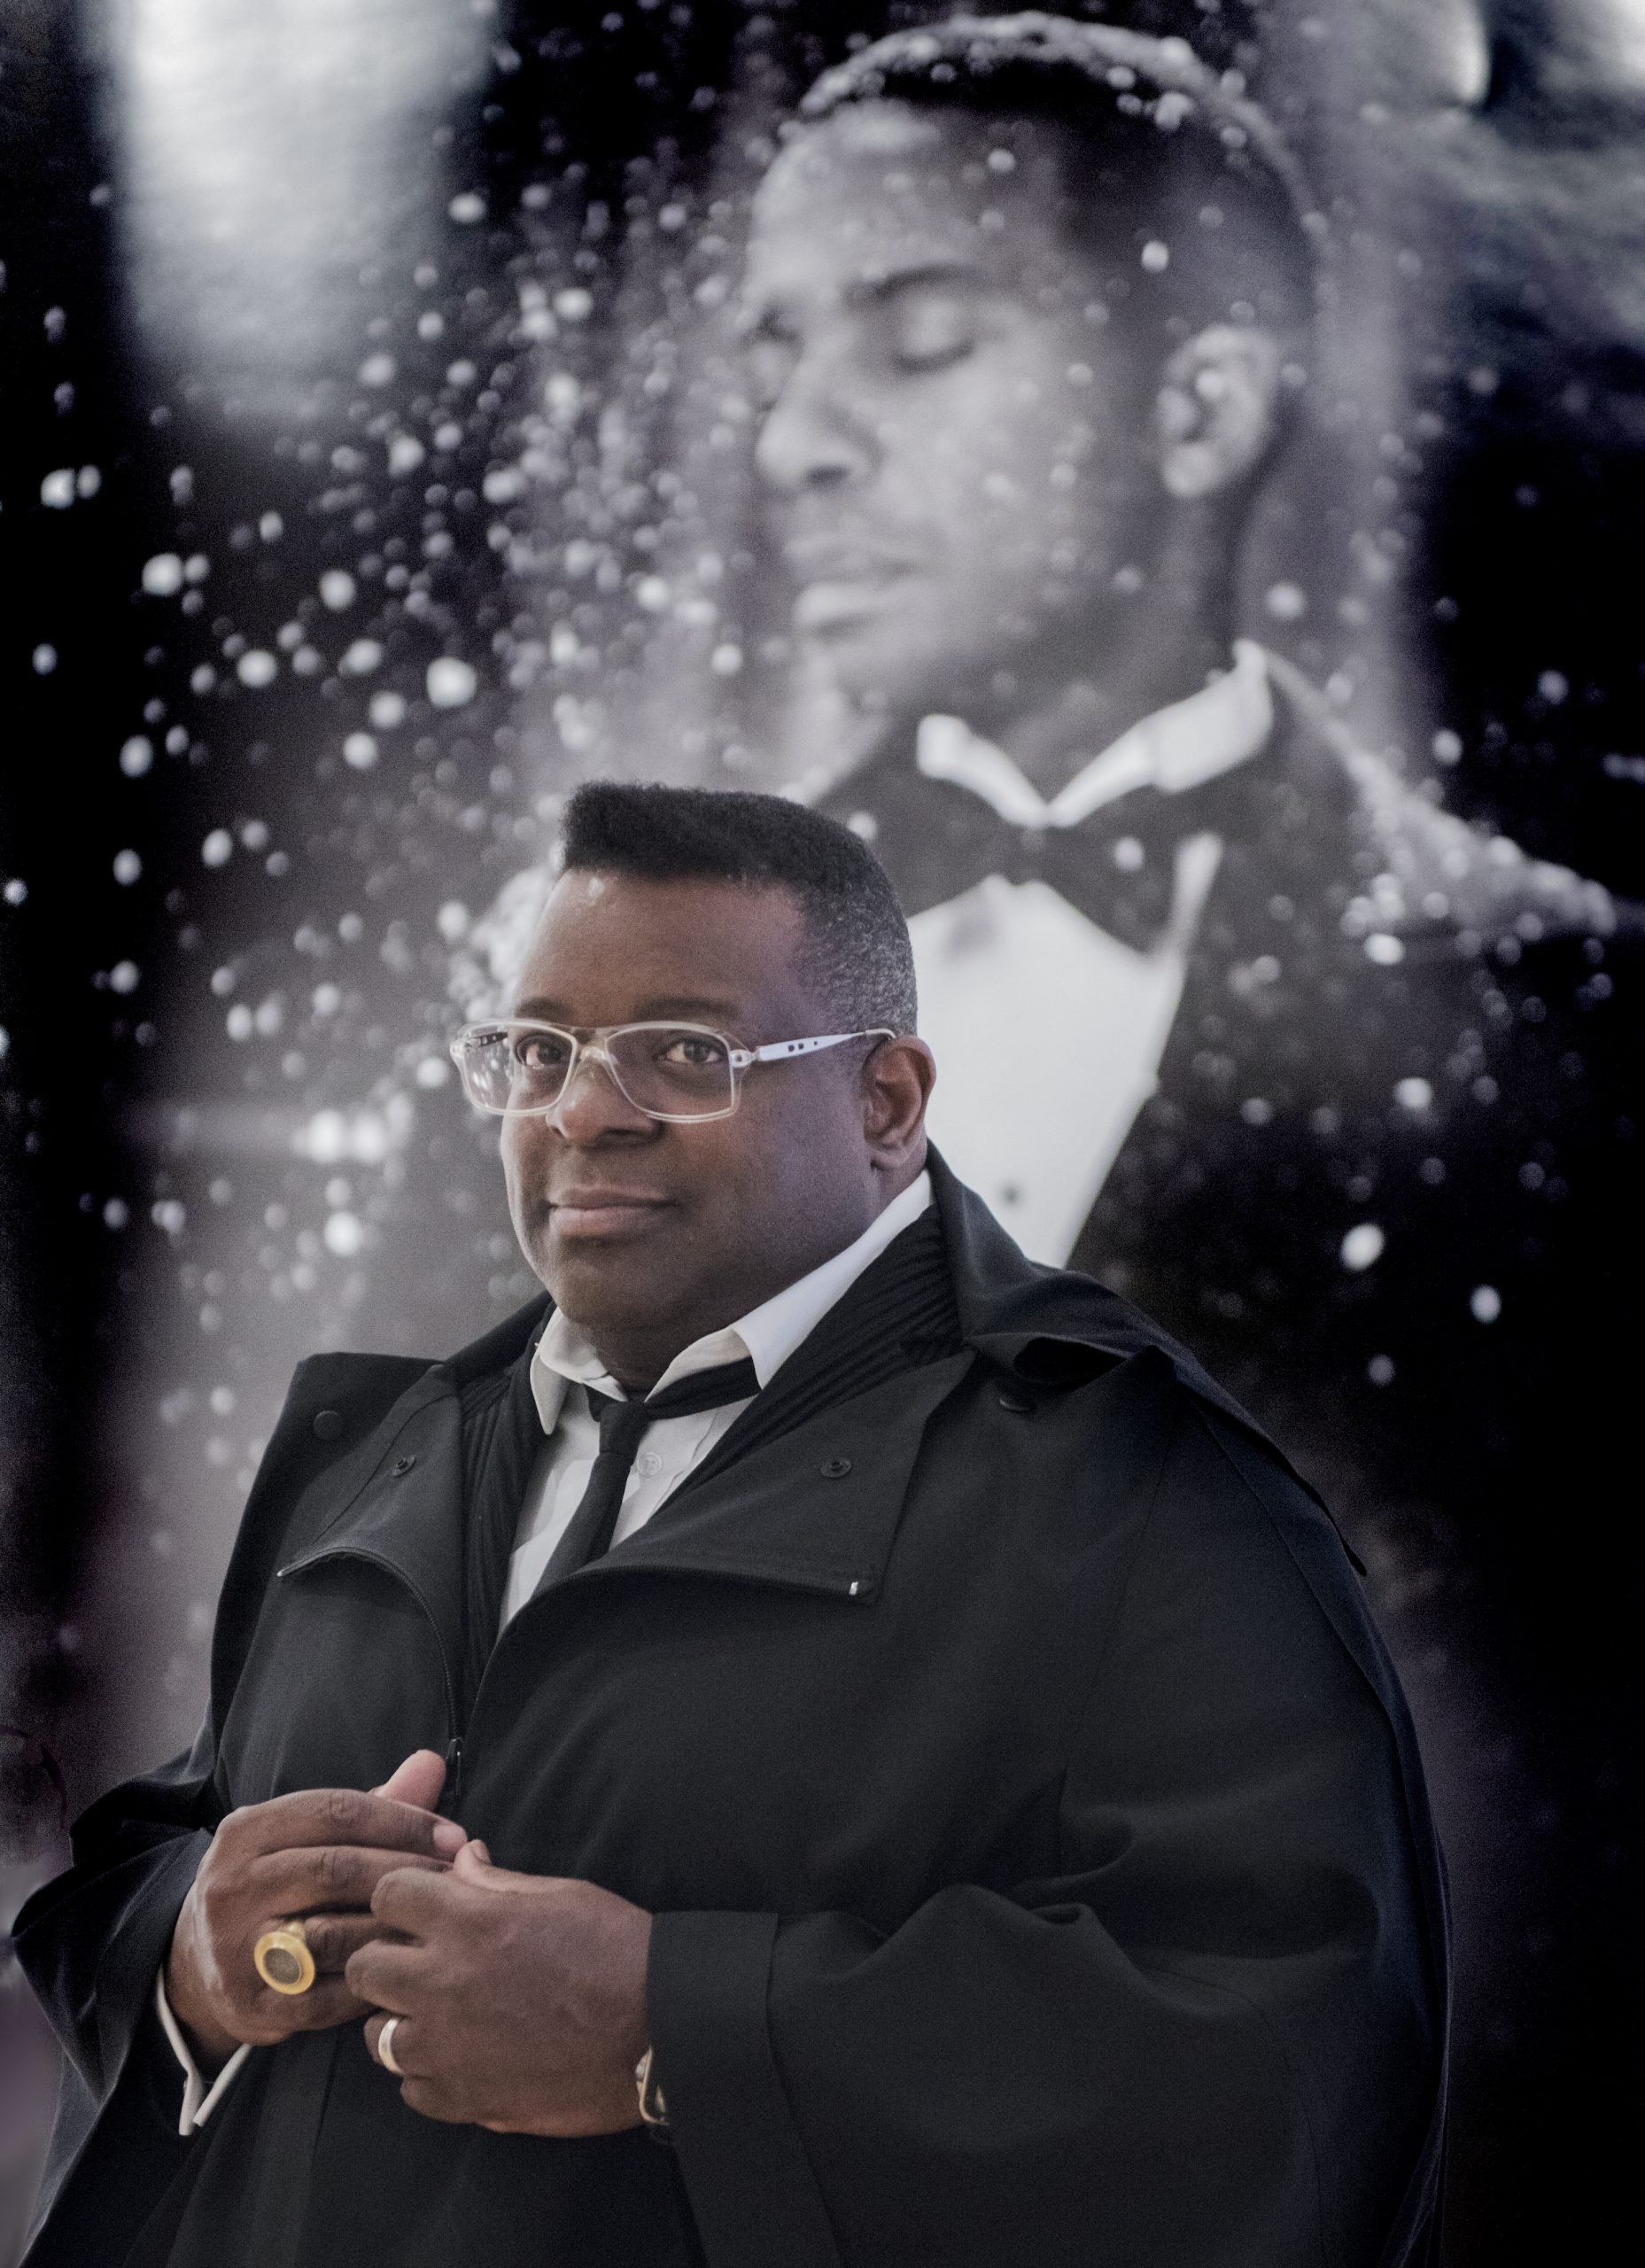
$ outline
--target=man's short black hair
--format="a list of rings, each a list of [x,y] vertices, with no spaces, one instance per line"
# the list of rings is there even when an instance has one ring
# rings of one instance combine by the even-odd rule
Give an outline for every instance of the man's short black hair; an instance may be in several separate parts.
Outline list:
[[[1043,121],[1059,133],[1070,155],[1063,168],[1072,229],[1082,251],[1118,252],[1127,288],[1161,302],[1194,330],[1213,320],[1258,321],[1283,332],[1304,330],[1316,310],[1329,232],[1295,159],[1267,116],[1195,57],[1186,42],[1031,11],[999,17],[962,15],[884,36],[824,74],[800,104],[801,125],[819,121],[857,102],[884,100],[981,117]]]
[[[570,798],[563,821],[562,854],[565,869],[613,873],[662,882],[702,879],[785,890],[800,905],[807,947],[807,974],[842,1030],[885,1027],[904,1035],[917,1029],[915,975],[908,928],[888,877],[864,841],[834,820],[780,796],[598,781],[582,785]]]

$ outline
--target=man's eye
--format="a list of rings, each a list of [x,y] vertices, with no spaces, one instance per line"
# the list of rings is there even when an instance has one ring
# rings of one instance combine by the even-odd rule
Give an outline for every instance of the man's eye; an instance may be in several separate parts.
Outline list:
[[[716,1067],[725,1060],[725,1050],[718,1042],[701,1035],[679,1034],[668,1040],[659,1051],[658,1060],[682,1068],[698,1069]]]
[[[915,288],[900,294],[890,311],[889,352],[896,365],[904,370],[923,372],[944,368],[965,358],[975,348],[980,336],[976,313],[969,296],[938,288]]]
[[[516,1042],[515,1051],[516,1060],[520,1068],[528,1073],[539,1074],[562,1068],[567,1058],[568,1049],[564,1040],[547,1035],[532,1034],[521,1037]]]

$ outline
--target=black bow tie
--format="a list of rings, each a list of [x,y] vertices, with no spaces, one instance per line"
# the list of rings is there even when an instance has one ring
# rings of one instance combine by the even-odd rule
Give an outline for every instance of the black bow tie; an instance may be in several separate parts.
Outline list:
[[[600,1447],[585,1492],[541,1578],[545,1584],[579,1568],[609,1549],[639,1444],[648,1426],[656,1420],[695,1414],[749,1399],[760,1390],[753,1361],[746,1359],[696,1371],[641,1400],[619,1400],[587,1388],[588,1402],[600,1425]]]
[[[1206,827],[1225,829],[1230,802],[1245,793],[1244,781],[1233,773],[1187,796],[1168,796],[1153,788],[1139,788],[1075,827],[1026,829],[1000,817],[980,795],[957,783],[927,778],[901,750],[842,783],[821,806],[830,815],[864,829],[892,879],[908,917],[957,898],[990,874],[1017,884],[1041,880],[1101,929],[1139,951],[1153,948],[1168,925],[1175,897],[1176,848],[1184,836]]]

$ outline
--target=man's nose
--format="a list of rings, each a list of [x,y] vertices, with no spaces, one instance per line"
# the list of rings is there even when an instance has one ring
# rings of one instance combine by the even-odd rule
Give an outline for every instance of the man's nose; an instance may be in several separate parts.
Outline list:
[[[595,1051],[583,1050],[555,1107],[546,1114],[549,1124],[572,1146],[588,1146],[615,1134],[651,1135],[660,1130],[659,1123],[630,1102],[617,1084],[608,1062]]]
[[[875,452],[860,409],[820,355],[799,358],[762,419],[756,440],[755,459],[759,476],[771,488],[788,493],[843,487],[862,478],[872,468]]]

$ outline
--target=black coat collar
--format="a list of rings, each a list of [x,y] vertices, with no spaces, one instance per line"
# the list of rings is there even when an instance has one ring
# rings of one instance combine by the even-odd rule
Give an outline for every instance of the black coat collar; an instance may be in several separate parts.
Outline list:
[[[923,1431],[943,1400],[978,1360],[1013,1377],[1036,1399],[1081,1384],[1133,1357],[1151,1354],[1169,1363],[1182,1386],[1261,1441],[1257,1427],[1184,1350],[1092,1278],[1030,1262],[988,1209],[933,1151],[928,1161],[953,1278],[962,1344],[959,1351],[833,1407],[738,1459],[702,1489],[690,1489],[603,1559],[560,1581],[539,1597],[641,1570],[718,1575],[867,1599],[879,1588]],[[546,1293],[418,1379],[337,1472],[336,1504],[318,1533],[280,1569],[283,1579],[336,1555],[367,1559],[397,1575],[432,1619],[451,1661],[460,1660],[463,1609],[460,1393],[464,1385],[516,1359],[552,1305]]]

